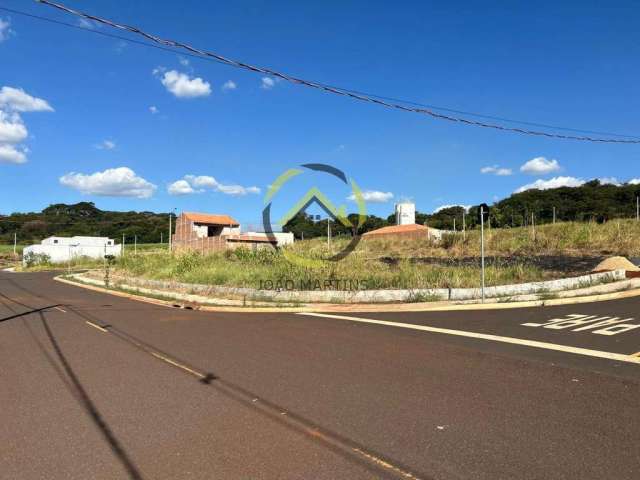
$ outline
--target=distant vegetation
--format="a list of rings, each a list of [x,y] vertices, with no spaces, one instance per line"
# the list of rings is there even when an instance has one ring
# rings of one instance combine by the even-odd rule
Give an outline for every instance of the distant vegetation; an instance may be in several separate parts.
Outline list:
[[[23,244],[33,243],[52,235],[65,236],[83,235],[94,236],[108,236],[117,240],[122,238],[123,233],[128,238],[127,242],[132,242],[136,234],[139,243],[159,243],[162,234],[165,242],[167,241],[168,227],[168,214],[161,214],[150,212],[137,212],[133,211],[125,212],[105,211],[98,209],[92,202],[83,202],[72,205],[62,204],[54,204],[37,213],[16,213],[6,216],[0,216],[0,243],[5,245],[14,243],[14,232],[17,232],[18,243]]]
[[[640,194],[640,185],[626,185],[618,186],[609,184],[603,185],[596,179],[579,187],[563,187],[555,189],[541,190],[534,189],[512,195],[489,206],[483,204],[490,214],[484,218],[487,224],[497,228],[510,228],[530,225],[533,217],[535,225],[545,224],[553,221],[555,207],[556,221],[596,222],[603,223],[613,219],[636,217],[636,199]],[[416,213],[416,223],[423,224],[439,229],[452,230],[455,226],[459,231],[462,227],[464,208],[459,206],[442,209],[434,214]],[[327,221],[314,222],[310,216],[303,213],[295,217],[286,225],[285,230],[293,232],[296,238],[312,238],[326,235]],[[395,224],[395,214],[384,218],[369,215],[360,233]],[[471,207],[464,217],[467,230],[477,228],[480,218],[480,204]],[[332,231],[338,234],[352,234],[345,227],[332,223]],[[355,223],[358,217],[353,214],[348,217]]]
[[[580,187],[565,187],[547,190],[530,190],[510,196],[488,207],[490,212],[486,219],[492,228],[510,228],[530,225],[532,214],[536,225],[552,223],[554,207],[557,221],[567,221],[603,223],[615,219],[636,217],[636,197],[640,195],[640,185],[603,185],[595,179]],[[12,244],[14,232],[18,233],[18,243],[24,244],[36,242],[50,235],[72,236],[77,235],[108,236],[119,240],[125,235],[130,243],[136,234],[139,243],[159,243],[161,236],[167,242],[168,213],[102,211],[89,201],[71,205],[61,204],[52,205],[38,213],[16,213],[6,216],[0,216],[0,244]],[[458,230],[462,228],[463,206],[444,208],[434,214],[416,213],[416,222],[440,229],[452,230],[455,222]],[[283,230],[293,232],[296,237],[308,239],[326,236],[327,220],[316,222],[308,214],[302,213],[294,217]],[[392,213],[386,219],[370,214],[358,234],[386,226],[395,224],[395,217]],[[480,204],[471,207],[464,217],[467,229],[472,230],[478,226]],[[353,232],[332,221],[332,235],[349,235]],[[352,223],[357,223],[357,215],[351,214]]]

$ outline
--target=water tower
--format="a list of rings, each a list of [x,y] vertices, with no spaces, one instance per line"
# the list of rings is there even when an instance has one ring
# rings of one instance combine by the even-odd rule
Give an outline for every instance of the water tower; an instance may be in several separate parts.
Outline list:
[[[395,205],[396,225],[410,225],[415,224],[415,204],[410,202],[402,202]]]

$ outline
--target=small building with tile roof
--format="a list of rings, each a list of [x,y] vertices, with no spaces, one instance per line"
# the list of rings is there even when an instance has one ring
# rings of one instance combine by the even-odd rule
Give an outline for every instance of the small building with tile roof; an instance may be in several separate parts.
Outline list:
[[[276,248],[278,240],[259,235],[241,234],[240,223],[230,216],[225,214],[210,214],[194,212],[183,212],[176,220],[175,232],[172,237],[172,245],[175,250],[195,250],[204,253],[242,247],[254,250],[261,248]]]

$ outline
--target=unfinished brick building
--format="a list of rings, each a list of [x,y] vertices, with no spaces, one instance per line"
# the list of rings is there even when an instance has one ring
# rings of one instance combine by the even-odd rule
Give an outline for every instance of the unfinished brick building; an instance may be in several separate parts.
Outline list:
[[[254,250],[265,248],[275,248],[277,243],[275,239],[270,239],[265,236],[242,234],[240,230],[240,224],[234,219],[227,215],[208,214],[191,212],[183,212],[176,220],[175,232],[172,237],[172,248],[177,251],[186,250],[201,251],[203,254],[242,247]]]

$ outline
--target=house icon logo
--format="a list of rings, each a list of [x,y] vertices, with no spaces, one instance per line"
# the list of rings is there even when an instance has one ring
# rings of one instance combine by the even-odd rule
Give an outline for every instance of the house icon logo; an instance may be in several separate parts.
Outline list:
[[[358,231],[366,220],[366,204],[360,189],[353,179],[348,180],[344,172],[330,165],[322,164],[304,164],[297,168],[289,169],[280,175],[269,188],[264,200],[265,206],[262,213],[264,231],[270,239],[275,239],[272,227],[271,209],[275,197],[292,178],[310,171],[326,173],[346,185],[351,187],[351,198],[356,201],[358,214],[347,215],[345,205],[337,206],[321,191],[315,186],[311,187],[276,223],[283,227],[298,214],[305,211],[310,205],[315,204],[323,210],[330,219],[350,230],[352,234],[351,241],[338,252],[325,259],[309,258],[302,257],[286,249],[282,253],[290,261],[306,267],[318,267],[329,261],[337,261],[341,260],[354,250],[360,239]]]

